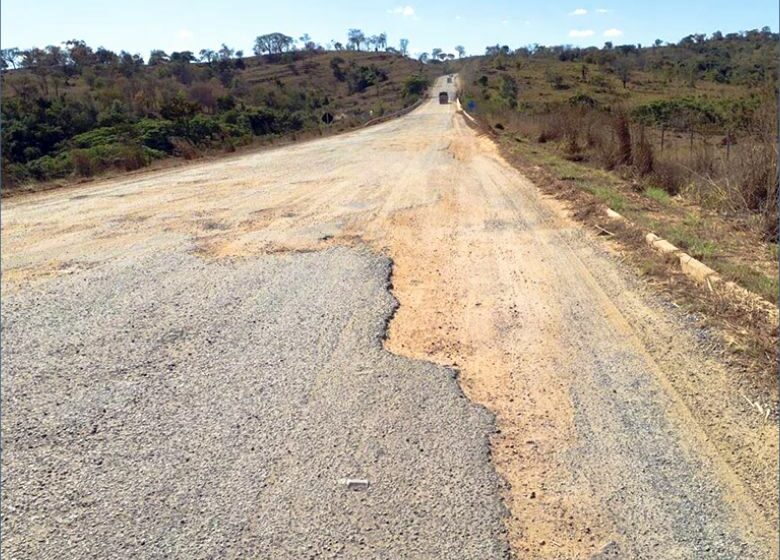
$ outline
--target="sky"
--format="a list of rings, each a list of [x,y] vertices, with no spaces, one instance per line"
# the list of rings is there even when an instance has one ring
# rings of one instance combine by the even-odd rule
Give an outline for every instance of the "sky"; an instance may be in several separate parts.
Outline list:
[[[92,47],[102,46],[115,51],[126,50],[147,57],[151,49],[198,51],[203,48],[218,48],[222,42],[250,54],[256,35],[278,31],[297,38],[307,32],[314,41],[324,45],[333,40],[345,43],[348,28],[360,28],[368,35],[387,33],[389,46],[397,46],[400,38],[409,38],[409,49],[414,55],[437,47],[452,53],[455,45],[464,45],[468,54],[482,54],[487,45],[506,44],[513,48],[535,43],[546,45],[569,44],[579,46],[632,43],[650,44],[656,39],[673,42],[691,33],[732,32],[768,26],[778,31],[778,0],[624,0],[584,1],[514,0],[413,0],[378,2],[349,0],[291,1],[235,0],[231,2],[162,0],[104,1],[90,0],[3,0],[0,4],[0,44],[3,48],[57,45],[69,39],[83,39]]]

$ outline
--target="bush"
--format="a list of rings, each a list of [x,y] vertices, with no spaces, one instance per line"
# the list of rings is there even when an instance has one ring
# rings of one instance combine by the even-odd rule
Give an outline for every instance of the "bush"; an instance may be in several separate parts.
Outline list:
[[[615,118],[614,125],[618,143],[617,158],[616,165],[630,165],[632,162],[632,148],[630,128],[627,115],[623,112],[619,112]]]
[[[651,179],[653,183],[671,195],[676,195],[685,187],[688,181],[688,173],[679,165],[675,163],[660,159],[654,163],[654,167]]]
[[[141,143],[149,148],[169,153],[173,152],[173,145],[169,139],[178,133],[176,124],[167,120],[143,119],[134,125],[134,131],[139,138]]]
[[[428,78],[420,74],[413,74],[407,78],[403,86],[403,96],[422,96],[425,91],[429,86],[430,82]]]
[[[641,176],[646,176],[652,172],[654,164],[654,157],[652,147],[645,136],[644,129],[640,127],[639,137],[633,149],[633,162],[636,172]]]
[[[210,144],[214,137],[222,134],[220,123],[218,118],[200,114],[194,117],[186,123],[186,137],[192,142],[196,144]]]
[[[74,147],[81,148],[89,148],[101,145],[112,144],[119,142],[119,135],[115,127],[100,127],[84,133],[74,136],[71,141]]]
[[[186,160],[190,160],[198,158],[201,154],[193,144],[186,138],[175,137],[171,139],[174,149],[173,151],[174,155],[182,157]]]
[[[73,163],[67,154],[61,154],[57,156],[51,156],[47,155],[30,162],[26,166],[26,175],[40,181],[64,177],[71,173],[73,169]]]
[[[76,175],[83,177],[90,177],[111,168],[122,169],[128,171],[139,169],[149,164],[152,159],[163,156],[164,152],[148,149],[136,143],[115,144],[101,145],[90,148],[77,148],[70,151],[69,156]]]
[[[89,149],[75,149],[70,152],[70,156],[73,163],[75,173],[79,176],[84,177],[90,177],[97,172],[98,162]]]
[[[12,163],[4,162],[2,170],[2,186],[6,189],[14,187],[24,183],[32,178],[28,170],[27,165],[19,163]]]

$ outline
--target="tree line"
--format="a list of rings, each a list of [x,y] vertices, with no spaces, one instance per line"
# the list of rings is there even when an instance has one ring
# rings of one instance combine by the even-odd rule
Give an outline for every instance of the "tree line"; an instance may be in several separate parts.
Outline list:
[[[546,46],[534,44],[513,49],[506,45],[490,45],[484,49],[487,57],[512,58],[555,59],[566,62],[579,62],[607,67],[619,77],[626,89],[635,71],[654,71],[663,73],[668,79],[677,78],[683,79],[692,87],[700,80],[741,85],[756,85],[778,81],[777,47],[780,35],[772,32],[768,26],[760,29],[725,34],[718,30],[710,34],[691,34],[675,42],[666,42],[657,38],[651,45],[633,44],[616,45],[608,41],[601,47],[576,47],[569,45]],[[551,75],[552,87],[560,87],[560,80]]]
[[[211,148],[231,149],[259,136],[286,134],[319,126],[319,119],[342,86],[345,95],[361,94],[371,87],[378,90],[388,79],[388,66],[380,59],[376,63],[336,54],[329,62],[336,84],[295,85],[296,80],[268,80],[256,85],[244,78],[247,68],[268,64],[279,65],[279,76],[293,76],[314,71],[312,55],[328,51],[371,51],[384,53],[387,63],[408,53],[409,40],[401,39],[397,49],[389,46],[386,34],[369,35],[351,28],[343,45],[333,40],[325,46],[315,43],[307,33],[297,39],[279,32],[258,35],[253,50],[257,58],[247,58],[242,50],[224,44],[211,50],[166,52],[156,48],[146,57],[126,51],[116,52],[75,39],[43,48],[3,49],[0,58],[4,72],[2,108],[3,180],[5,187],[33,180],[47,180],[72,175],[88,176],[110,167],[134,169],[168,155],[186,156]],[[426,82],[420,76],[402,87],[408,96],[397,103],[412,103]]]

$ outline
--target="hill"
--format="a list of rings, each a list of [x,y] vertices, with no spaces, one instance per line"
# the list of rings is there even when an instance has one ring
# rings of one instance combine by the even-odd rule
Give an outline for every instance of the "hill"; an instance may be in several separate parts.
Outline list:
[[[654,231],[734,280],[776,303],[777,299],[777,198],[778,194],[777,117],[778,35],[765,29],[735,34],[691,35],[674,44],[648,46],[606,44],[603,48],[535,47],[512,50],[505,47],[489,47],[485,56],[469,58],[462,73],[463,104],[495,133],[508,158],[521,163],[526,174],[542,167],[547,177],[533,177],[540,185],[549,180],[554,186],[549,192],[574,200],[583,209],[591,198],[622,213],[647,231]]]
[[[283,52],[250,57],[231,51],[206,54],[206,62],[196,62],[192,53],[173,53],[170,57],[152,54],[146,64],[136,55],[91,49],[78,41],[66,52],[54,47],[25,51],[25,68],[4,71],[2,108],[3,178],[5,193],[25,183],[74,177],[88,177],[112,168],[134,170],[171,155],[191,159],[205,152],[217,150],[233,151],[239,146],[270,141],[277,137],[325,134],[351,128],[414,103],[427,85],[425,66],[398,53],[312,50]]]

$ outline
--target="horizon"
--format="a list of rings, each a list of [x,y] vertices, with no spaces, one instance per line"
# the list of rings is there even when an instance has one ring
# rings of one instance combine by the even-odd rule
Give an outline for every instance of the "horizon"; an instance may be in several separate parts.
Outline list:
[[[682,5],[665,0],[650,6],[618,6],[612,0],[591,5],[587,2],[565,2],[555,6],[515,5],[502,1],[492,2],[475,10],[462,0],[445,3],[437,2],[391,3],[367,6],[352,0],[340,0],[325,6],[307,6],[305,11],[290,5],[256,5],[242,2],[230,8],[197,2],[161,6],[142,0],[131,6],[112,6],[108,10],[92,1],[67,6],[47,0],[36,3],[32,19],[29,6],[18,0],[7,0],[1,7],[0,45],[4,48],[27,48],[61,44],[71,39],[79,39],[96,48],[101,46],[118,52],[124,50],[147,58],[151,50],[160,49],[167,52],[218,48],[222,42],[251,56],[255,36],[278,31],[299,40],[305,33],[325,49],[335,41],[345,44],[349,28],[359,28],[368,35],[387,34],[388,46],[397,47],[401,38],[409,39],[409,53],[413,58],[436,47],[453,53],[455,45],[464,45],[467,56],[481,55],[489,45],[507,45],[513,49],[535,44],[547,46],[602,47],[605,43],[650,45],[656,38],[670,44],[694,33],[732,33],[768,27],[775,33],[779,14],[777,5],[765,0],[750,0],[737,7],[695,2]],[[22,17],[36,21],[36,26],[21,26],[16,22]],[[676,17],[667,21],[659,13],[675,13]],[[147,21],[150,11],[158,16],[151,22]],[[235,19],[236,8],[246,15]],[[256,12],[257,19],[266,23],[252,24]],[[142,35],[133,31],[143,27]],[[232,33],[219,32],[227,27]]]

